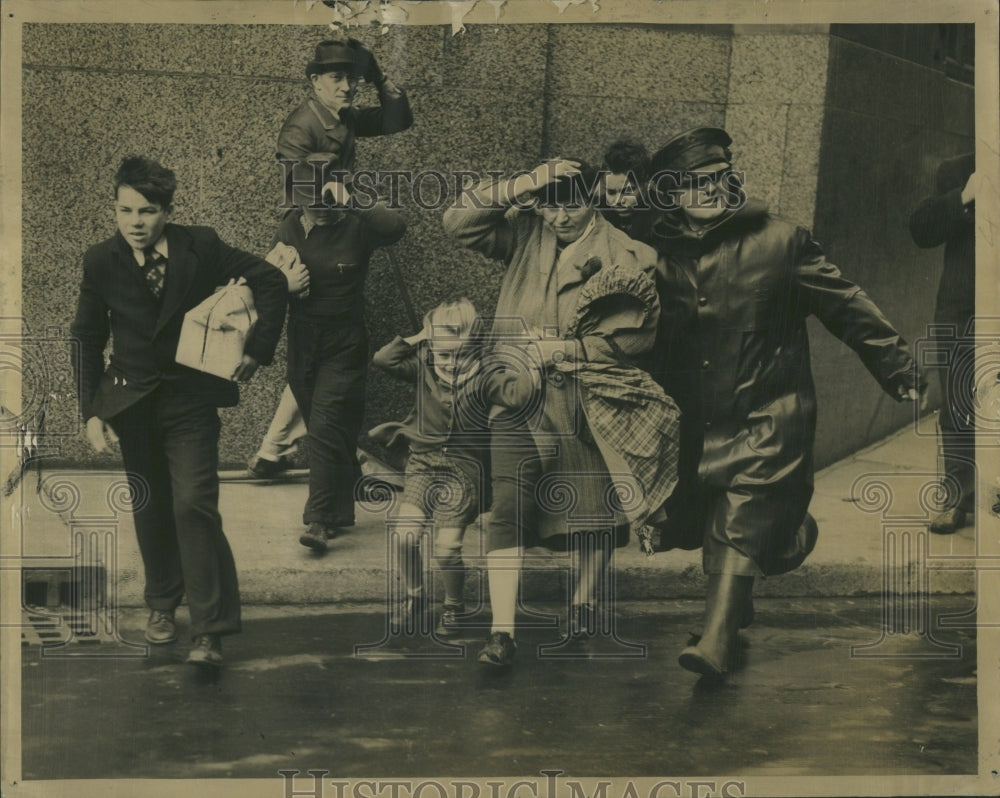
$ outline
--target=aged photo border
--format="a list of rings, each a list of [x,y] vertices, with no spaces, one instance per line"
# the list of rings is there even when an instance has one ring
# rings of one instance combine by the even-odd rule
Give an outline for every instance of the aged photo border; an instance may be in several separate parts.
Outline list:
[[[457,32],[463,24],[612,23],[800,25],[837,22],[973,22],[976,27],[976,70],[975,83],[977,168],[994,177],[988,193],[977,201],[977,316],[1000,318],[1000,282],[998,278],[1000,215],[1000,120],[998,116],[998,5],[996,0],[836,1],[772,2],[612,0],[555,3],[550,0],[509,0],[502,5],[485,0],[405,3],[406,25],[452,25]],[[0,247],[0,318],[21,316],[21,64],[21,25],[27,22],[202,23],[328,25],[333,15],[322,3],[291,0],[236,2],[155,0],[139,3],[69,0],[11,0],[2,4],[2,164],[0,168],[2,216]],[[978,627],[979,776],[934,777],[746,778],[746,795],[911,795],[994,794],[1000,790],[1000,609],[1000,572],[983,570],[978,583]],[[20,670],[21,646],[15,617],[20,611],[20,580],[12,577],[18,554],[10,534],[0,537],[2,625],[0,629],[0,667],[2,671],[2,791],[13,796],[98,795],[117,796],[169,796],[197,790],[199,795],[277,796],[285,794],[280,778],[188,781],[124,780],[20,782]],[[1000,522],[991,517],[982,521],[979,553],[985,557],[1000,557]],[[977,457],[981,472],[1000,475],[1000,448],[983,447]],[[3,391],[7,397],[20,396],[20,385],[5,372]],[[0,473],[8,474],[13,466],[10,450],[0,448]],[[656,779],[635,779],[643,796]],[[4,505],[0,525],[9,530],[10,513]],[[580,779],[592,791],[597,779]],[[523,774],[543,785],[544,779],[537,774]],[[724,781],[740,774],[717,774]]]

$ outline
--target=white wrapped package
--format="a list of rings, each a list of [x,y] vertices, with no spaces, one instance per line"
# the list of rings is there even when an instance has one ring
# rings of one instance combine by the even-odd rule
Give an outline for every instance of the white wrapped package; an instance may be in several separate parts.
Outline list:
[[[242,361],[246,341],[258,320],[251,288],[241,279],[221,288],[185,314],[176,354],[176,363],[226,379],[231,379],[233,374]]]

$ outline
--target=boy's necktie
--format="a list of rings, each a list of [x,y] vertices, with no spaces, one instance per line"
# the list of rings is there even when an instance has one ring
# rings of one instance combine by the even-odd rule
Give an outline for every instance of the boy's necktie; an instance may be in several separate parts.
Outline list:
[[[160,299],[164,288],[166,265],[167,261],[165,257],[156,251],[154,247],[149,247],[143,250],[145,260],[142,269],[147,282],[147,286],[156,299]]]

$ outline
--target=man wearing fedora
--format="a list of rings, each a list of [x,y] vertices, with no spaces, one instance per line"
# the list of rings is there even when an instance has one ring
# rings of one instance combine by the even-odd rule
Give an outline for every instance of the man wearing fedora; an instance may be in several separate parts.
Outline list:
[[[372,137],[392,134],[406,130],[414,123],[406,93],[384,75],[373,54],[356,40],[348,38],[343,40],[325,40],[316,46],[314,58],[307,64],[306,73],[313,93],[297,107],[283,124],[277,141],[277,159],[288,162],[316,161],[326,174],[334,170],[350,171],[354,166],[356,137]],[[260,478],[272,477],[289,468],[299,439],[306,434],[305,425],[291,389],[286,385],[272,421],[258,451],[249,460],[249,476]],[[355,108],[353,102],[361,78],[378,89],[379,107]],[[282,184],[286,191],[285,203],[290,180]],[[285,169],[288,176],[292,165],[288,164]]]
[[[286,120],[279,133],[276,157],[283,159],[321,161],[335,169],[352,170],[355,158],[356,138],[388,135],[407,130],[414,122],[406,93],[385,76],[372,53],[355,39],[325,40],[316,45],[314,58],[306,66],[306,75],[312,87],[312,95],[302,102]],[[380,103],[378,107],[356,108],[353,104],[360,79],[377,88]]]
[[[662,531],[661,548],[701,548],[708,581],[704,628],[699,640],[682,651],[679,663],[686,669],[717,678],[730,669],[739,630],[753,618],[752,589],[755,576],[782,574],[799,566],[814,547],[818,529],[807,511],[812,493],[816,398],[811,374],[806,318],[814,313],[830,332],[852,348],[885,391],[896,400],[916,400],[922,388],[904,341],[867,294],[830,264],[808,231],[771,214],[762,202],[746,198],[740,178],[733,170],[729,135],[720,128],[694,128],[672,140],[652,156],[650,200],[661,211],[647,239],[659,252],[657,276],[662,309],[654,375],[682,410],[680,482],[671,500],[669,525]]]

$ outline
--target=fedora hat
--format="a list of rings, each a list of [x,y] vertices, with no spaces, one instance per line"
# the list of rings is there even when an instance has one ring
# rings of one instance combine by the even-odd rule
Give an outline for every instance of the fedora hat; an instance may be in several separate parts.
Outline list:
[[[325,40],[316,45],[314,57],[307,65],[306,70],[307,76],[333,71],[341,67],[355,75],[360,74],[358,53],[346,42],[330,40]]]

